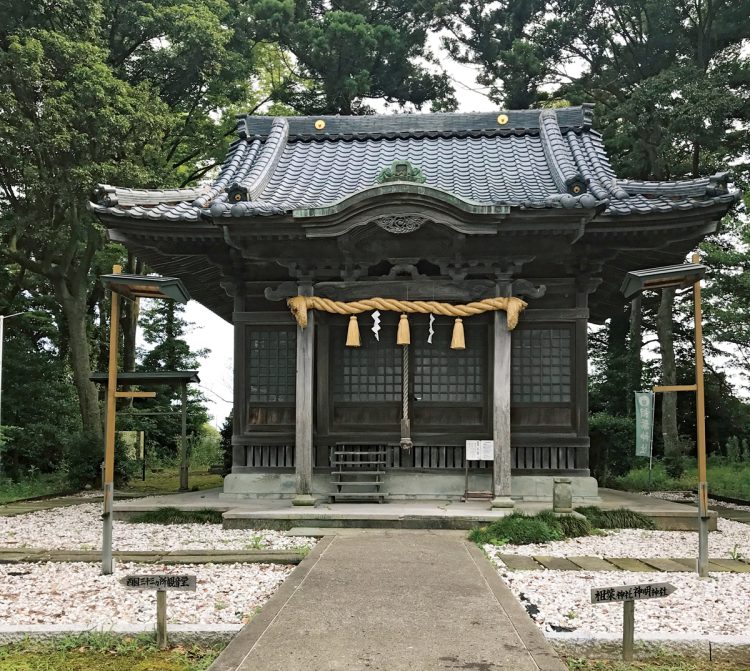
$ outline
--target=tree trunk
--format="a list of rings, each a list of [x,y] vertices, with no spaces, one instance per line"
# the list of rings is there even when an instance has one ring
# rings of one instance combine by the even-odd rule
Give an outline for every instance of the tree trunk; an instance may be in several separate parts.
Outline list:
[[[661,353],[662,385],[676,385],[676,368],[673,337],[673,312],[675,288],[667,288],[662,290],[661,299],[658,311],[656,324]],[[679,465],[681,454],[677,422],[677,392],[662,393],[662,411],[661,424],[665,459],[672,464],[674,469],[679,470]]]
[[[72,370],[74,383],[78,396],[83,428],[85,432],[95,435],[99,440],[103,440],[103,430],[96,386],[90,381],[91,369],[90,358],[91,354],[86,321],[86,283],[79,283],[82,289],[78,292],[71,292],[64,278],[54,278],[53,283],[56,295],[64,314],[69,346],[69,359]]]
[[[630,317],[629,338],[627,355],[628,361],[628,390],[633,392],[641,389],[642,365],[641,353],[643,341],[642,334],[642,302],[640,294],[632,300],[630,310]],[[629,409],[628,414],[632,416],[634,413],[634,403],[629,403],[628,407]]]

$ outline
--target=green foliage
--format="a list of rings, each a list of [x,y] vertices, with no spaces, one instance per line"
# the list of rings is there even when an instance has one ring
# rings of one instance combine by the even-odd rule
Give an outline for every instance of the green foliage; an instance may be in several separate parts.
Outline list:
[[[750,501],[750,462],[745,462],[740,464],[726,463],[723,458],[711,456],[708,461],[708,472],[709,495],[713,494]],[[652,484],[651,489],[657,491],[678,491],[695,490],[697,486],[697,469],[694,461],[690,461],[680,479],[674,479],[669,477],[664,466],[661,462],[655,462],[652,474]],[[636,468],[616,480],[615,484],[618,488],[630,491],[646,491],[648,487],[648,468]]]
[[[600,484],[605,486],[612,482],[613,478],[626,473],[637,460],[634,453],[635,449],[635,421],[632,417],[614,416],[604,412],[592,414],[589,423],[589,428],[591,444],[590,453],[590,467],[593,475],[599,480]]]
[[[231,473],[233,462],[233,448],[232,444],[233,426],[233,415],[230,413],[225,419],[220,431],[220,445],[223,455],[224,474]]]
[[[694,659],[681,656],[660,655],[645,659],[640,659],[636,662],[626,662],[618,660],[602,660],[579,658],[567,658],[566,662],[570,671],[742,671],[742,667],[735,662],[704,659]]]
[[[69,636],[42,641],[28,639],[21,642],[8,644],[0,647],[0,671],[89,671],[93,669],[100,671],[197,671],[204,671],[218,655],[223,646],[190,645],[176,647],[162,651],[157,649],[153,635],[142,635],[122,637],[111,634],[91,634]]]
[[[149,511],[144,512],[133,516],[130,521],[134,523],[161,524],[220,524],[223,522],[222,511],[211,509],[187,510],[183,510],[173,507],[164,507]]]
[[[472,529],[469,534],[469,539],[479,544],[488,543],[496,545],[513,544],[527,544],[546,543],[552,541],[559,540],[563,537],[561,529],[555,518],[551,519],[545,515],[527,516],[521,513],[515,512],[490,523],[484,527]]]
[[[97,488],[101,488],[102,478],[102,465],[104,458],[104,445],[100,436],[89,433],[81,433],[71,437],[65,447],[65,468],[69,486],[75,490],[83,489],[86,485]],[[115,459],[114,482],[116,487],[123,487],[134,474],[137,468],[136,463],[129,458],[122,442],[116,436],[115,445]]]
[[[185,306],[169,301],[148,301],[141,314],[140,324],[144,340],[152,348],[142,353],[139,369],[148,372],[160,372],[196,370],[199,365],[199,359],[207,354],[206,350],[193,352],[185,339],[186,334],[191,325],[183,318]],[[132,428],[145,431],[150,458],[165,463],[174,463],[180,453],[181,429],[181,388],[164,385],[154,388],[156,398],[143,400],[133,412],[129,419],[129,424]],[[192,384],[187,387],[187,433],[191,441],[196,442],[208,420],[204,398]],[[139,413],[153,413],[140,416]]]
[[[576,508],[576,512],[585,516],[590,523],[592,527],[600,529],[620,529],[624,528],[647,529],[652,530],[656,528],[652,519],[641,513],[624,508],[609,510],[603,510],[595,506],[588,506],[584,507]]]
[[[206,423],[200,427],[198,434],[192,436],[190,450],[190,463],[192,467],[209,467],[221,462],[223,457],[220,444],[221,437],[219,431],[210,424]]]
[[[68,484],[64,473],[59,473],[36,474],[14,481],[8,478],[0,477],[0,505],[17,501],[47,496],[71,493],[73,491]]]
[[[594,531],[594,526],[588,518],[582,519],[575,516],[563,515],[556,518],[558,523],[561,527],[562,533],[565,538],[574,538],[592,535]]]
[[[177,492],[179,487],[179,468],[175,466],[167,468],[159,469],[157,472],[147,468],[146,481],[142,480],[140,476],[131,478],[124,490],[133,493],[141,493],[145,495],[173,493]],[[200,470],[189,470],[189,483],[192,491],[196,491],[221,487],[222,483],[222,476]]]
[[[248,5],[257,39],[277,43],[294,56],[294,73],[298,78],[277,95],[278,99],[304,114],[356,114],[371,113],[367,99],[382,98],[401,107],[411,102],[418,110],[430,102],[435,109],[455,109],[456,103],[449,79],[426,44],[429,29],[436,26],[436,3],[431,1],[415,3],[410,0],[388,0],[384,2],[365,2],[361,0],[343,0],[331,6],[312,0],[252,0]]]

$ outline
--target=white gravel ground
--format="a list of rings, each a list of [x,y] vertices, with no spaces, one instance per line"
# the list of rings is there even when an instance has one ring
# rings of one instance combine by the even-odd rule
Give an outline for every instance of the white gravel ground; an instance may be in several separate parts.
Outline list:
[[[709,579],[701,579],[695,574],[684,573],[648,574],[627,572],[511,571],[498,567],[499,573],[539,626],[545,631],[573,631],[582,636],[592,636],[622,632],[622,603],[595,605],[590,603],[590,588],[654,582],[669,582],[678,589],[666,598],[638,601],[635,607],[635,624],[636,638],[640,634],[672,634],[749,636],[748,611],[750,607],[750,574],[713,573]]]
[[[697,495],[691,491],[656,491],[652,492],[641,492],[641,494],[659,499],[691,504],[697,503]],[[750,511],[750,505],[745,505],[722,501],[712,498],[708,498],[709,507],[719,506],[725,508],[743,511]]]
[[[105,627],[117,624],[155,623],[155,592],[127,590],[117,581],[127,574],[175,573],[197,575],[197,592],[168,593],[168,622],[190,624],[244,623],[264,604],[293,569],[289,566],[264,564],[194,565],[171,566],[116,563],[114,575],[102,576],[99,565],[86,563],[54,563],[0,564],[0,622],[7,625],[42,624],[78,624]]]
[[[220,550],[287,549],[314,546],[315,540],[310,538],[290,537],[281,532],[269,530],[226,530],[217,524],[193,524],[177,525],[135,524],[115,520],[113,527],[113,546],[115,550],[150,550],[159,551],[213,549]],[[88,503],[9,517],[0,517],[0,548],[27,548],[81,550],[96,550],[101,548],[101,505],[97,503]]]
[[[571,556],[620,557],[637,558],[673,557],[677,558],[694,556],[697,551],[698,537],[696,532],[652,531],[632,529],[614,531],[605,531],[603,536],[588,536],[543,544],[525,545],[485,546],[491,554],[499,554],[542,555],[560,557]],[[709,533],[709,556],[715,558],[731,558],[740,555],[750,559],[750,526],[728,520],[718,519],[718,531]]]

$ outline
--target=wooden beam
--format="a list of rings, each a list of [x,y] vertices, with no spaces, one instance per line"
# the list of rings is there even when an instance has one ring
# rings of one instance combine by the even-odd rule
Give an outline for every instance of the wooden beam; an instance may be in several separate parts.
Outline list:
[[[697,386],[694,384],[690,385],[678,385],[656,386],[653,387],[653,392],[659,393],[664,392],[672,392],[693,391],[697,391]]]
[[[115,392],[115,398],[152,398],[156,397],[156,392],[140,391],[119,391]]]

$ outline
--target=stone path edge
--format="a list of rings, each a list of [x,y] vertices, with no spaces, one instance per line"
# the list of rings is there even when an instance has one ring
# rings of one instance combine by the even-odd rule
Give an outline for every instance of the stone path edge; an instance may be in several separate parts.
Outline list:
[[[517,634],[527,648],[529,654],[532,658],[540,671],[567,671],[567,667],[554,652],[544,635],[532,620],[505,583],[501,579],[491,561],[477,545],[468,541],[464,541],[464,545],[474,564],[500,606],[505,611]]]
[[[206,671],[235,671],[245,659],[249,652],[281,611],[335,539],[335,536],[327,536],[320,540],[311,551],[296,567],[255,617],[241,629],[225,649]]]
[[[720,636],[665,634],[639,634],[636,630],[634,646],[635,659],[649,659],[664,654],[677,655],[681,657],[706,661],[750,664],[750,636]],[[574,632],[548,632],[545,636],[559,654],[571,658],[621,659],[622,649],[622,634],[601,634],[594,636],[587,636]]]

